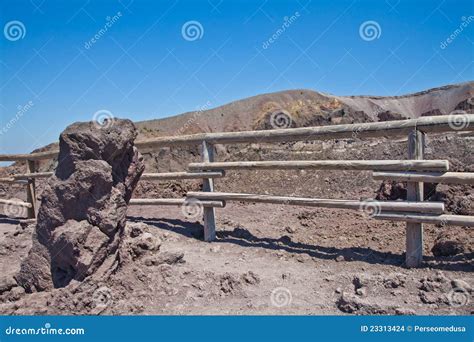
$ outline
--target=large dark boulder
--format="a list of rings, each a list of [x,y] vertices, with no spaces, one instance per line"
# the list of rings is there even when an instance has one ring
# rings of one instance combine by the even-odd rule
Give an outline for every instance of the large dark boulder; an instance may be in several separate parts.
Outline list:
[[[144,169],[143,159],[134,144],[137,134],[134,124],[129,120],[115,119],[102,126],[92,122],[71,124],[60,136],[60,150],[57,167],[42,194],[35,233],[33,237],[33,245],[16,278],[17,282],[29,292],[39,291],[66,286],[72,280],[80,281],[98,270],[108,260],[108,265],[115,264],[118,258],[118,249],[124,232],[127,206],[133,191]]]

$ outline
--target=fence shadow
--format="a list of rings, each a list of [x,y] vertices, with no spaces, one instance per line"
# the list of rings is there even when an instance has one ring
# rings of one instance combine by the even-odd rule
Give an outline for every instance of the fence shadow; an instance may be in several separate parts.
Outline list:
[[[359,261],[371,264],[389,265],[400,267],[405,267],[405,253],[399,254],[388,252],[377,251],[369,247],[348,247],[340,248],[323,246],[292,241],[291,237],[285,235],[278,238],[258,237],[252,234],[248,229],[241,227],[237,227],[231,230],[221,230],[217,231],[217,243],[226,243],[238,245],[242,247],[255,247],[267,249],[275,251],[285,251],[292,254],[304,254],[314,258],[326,260],[333,260],[339,256],[343,256],[346,261]],[[178,219],[133,217],[127,217],[131,222],[142,222],[160,229],[174,232],[190,238],[201,240],[203,239],[203,227],[200,223],[194,222],[189,222]],[[473,272],[471,261],[474,257],[474,253],[458,254],[453,257],[444,257],[424,256],[424,263],[422,267],[427,267],[442,270]]]
[[[0,224],[12,224],[16,225],[21,223],[20,222],[21,220],[25,220],[25,218],[21,217],[11,217],[1,214],[0,215]]]
[[[198,240],[202,240],[204,238],[203,227],[200,223],[184,221],[179,219],[157,218],[148,218],[133,216],[127,216],[127,220],[134,222],[142,222],[155,227],[161,229],[178,233],[189,238],[193,238]]]

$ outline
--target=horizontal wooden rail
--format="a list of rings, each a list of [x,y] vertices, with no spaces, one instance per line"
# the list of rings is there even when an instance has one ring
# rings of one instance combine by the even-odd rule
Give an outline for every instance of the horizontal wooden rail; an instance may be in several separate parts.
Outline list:
[[[143,173],[140,179],[147,180],[156,180],[179,179],[191,179],[214,178],[220,178],[225,176],[225,171],[217,171],[215,172],[178,172],[156,173]],[[55,173],[51,172],[39,172],[37,173],[31,173],[17,174],[10,177],[4,178],[0,178],[0,183],[13,183],[19,180],[24,180],[40,178],[47,178],[51,177]]]
[[[314,161],[303,160],[299,161],[255,161],[233,162],[194,163],[189,163],[189,170],[229,170],[248,169],[252,170],[257,169],[306,169],[329,170],[408,170],[421,170],[444,171],[449,169],[449,162],[446,160],[320,160]]]
[[[180,206],[186,204],[186,198],[159,198],[153,199],[138,198],[134,199],[131,199],[129,203],[131,205],[173,205]],[[225,208],[225,202],[220,200],[202,200],[204,201],[199,201],[199,205],[201,205],[204,207],[212,207]]]
[[[392,180],[397,181],[420,182],[434,183],[455,184],[467,184],[474,185],[474,173],[464,172],[373,172],[373,180]]]
[[[162,147],[169,147],[183,145],[199,145],[204,141],[211,144],[227,144],[238,143],[295,141],[308,140],[326,140],[352,138],[384,137],[405,135],[416,129],[425,133],[457,132],[466,131],[474,131],[474,114],[461,114],[459,115],[450,115],[423,117],[414,119],[354,124],[350,124],[282,129],[253,131],[210,133],[206,133],[178,136],[168,136],[138,141],[134,144],[139,148]],[[53,158],[58,154],[58,150],[40,152],[25,154],[0,155],[0,161],[16,161],[48,159]]]
[[[51,177],[54,173],[52,172],[35,172],[37,173],[32,173],[16,174],[12,176],[14,179],[19,180],[23,180],[41,178],[47,178]]]
[[[414,119],[367,123],[295,128],[268,130],[234,132],[212,133],[206,133],[182,136],[155,138],[136,142],[137,146],[142,148],[149,147],[184,145],[195,145],[200,144],[203,140],[212,144],[247,143],[258,142],[273,142],[290,141],[313,140],[327,140],[349,138],[359,138],[408,135],[408,133],[416,129],[426,133],[431,132],[449,132],[474,131],[474,114],[462,114],[458,115],[431,116]]]
[[[458,215],[426,215],[414,213],[394,212],[380,212],[380,214],[374,216],[374,218],[382,220],[399,221],[411,222],[416,223],[426,223],[437,224],[452,225],[474,227],[474,216]]]
[[[156,180],[179,179],[191,179],[214,178],[220,178],[225,176],[224,171],[218,171],[214,172],[179,172],[157,173],[143,173],[140,179],[147,180]]]
[[[345,209],[362,210],[366,209],[370,211],[378,212],[383,210],[392,211],[410,211],[428,213],[444,213],[444,204],[440,202],[424,202],[390,201],[365,201],[353,200],[323,199],[292,197],[237,193],[207,192],[188,192],[186,197],[202,200],[246,201],[251,202],[294,205]]]
[[[26,202],[20,201],[10,200],[0,199],[0,204],[12,205],[17,206],[29,208],[33,207],[32,206],[31,204]]]
[[[34,161],[38,160],[51,159],[57,156],[59,152],[59,150],[51,150],[53,151],[40,152],[36,152],[28,154],[0,154],[0,161],[25,161],[29,160]]]

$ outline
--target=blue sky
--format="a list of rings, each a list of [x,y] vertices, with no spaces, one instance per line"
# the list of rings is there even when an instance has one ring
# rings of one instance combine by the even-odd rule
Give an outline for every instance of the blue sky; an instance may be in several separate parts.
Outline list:
[[[331,1],[302,0],[284,1],[230,1],[210,0],[198,1],[104,0],[98,1],[76,0],[0,0],[0,24],[4,29],[0,41],[0,153],[27,152],[57,140],[59,133],[71,122],[91,120],[97,111],[106,110],[118,117],[126,117],[137,121],[165,117],[197,109],[207,104],[214,107],[245,97],[287,89],[304,88],[341,95],[399,95],[447,84],[473,80],[474,13],[472,1],[427,0]]]

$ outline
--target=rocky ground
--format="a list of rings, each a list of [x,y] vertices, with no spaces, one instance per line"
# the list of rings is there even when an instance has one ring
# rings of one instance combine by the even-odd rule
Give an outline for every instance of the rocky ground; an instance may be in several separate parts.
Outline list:
[[[404,264],[404,227],[403,223],[379,222],[354,212],[256,204],[234,203],[223,209],[218,209],[218,237],[215,243],[202,242],[202,225],[186,218],[179,208],[131,207],[128,213],[127,240],[121,252],[125,261],[120,269],[107,279],[87,279],[83,282],[73,282],[64,288],[32,294],[27,294],[11,280],[31,246],[32,225],[22,227],[3,219],[0,228],[1,281],[0,288],[0,313],[5,314],[462,314],[474,314],[472,285],[474,281],[472,252],[449,257],[434,257],[429,250],[441,228],[427,225],[425,229],[425,263],[422,269],[405,269]],[[472,240],[472,230],[459,228]]]

